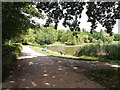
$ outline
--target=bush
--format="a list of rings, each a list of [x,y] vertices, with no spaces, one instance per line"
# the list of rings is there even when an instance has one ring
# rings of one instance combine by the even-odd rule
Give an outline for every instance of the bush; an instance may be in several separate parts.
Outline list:
[[[2,76],[5,77],[8,73],[9,72],[12,66],[13,65],[15,64],[16,61],[16,59],[22,50],[22,44],[16,43],[16,44],[10,45],[11,46],[5,45],[3,47],[11,47],[12,48],[14,47],[15,49],[13,51],[7,52],[6,53],[2,54]],[[16,45],[17,47],[15,48]],[[14,46],[12,47],[12,46]],[[9,48],[10,49],[10,48]]]
[[[89,56],[106,56],[108,58],[112,59],[116,59],[120,60],[120,53],[119,55],[120,51],[120,45],[116,44],[103,44],[105,45],[101,44],[89,44],[91,45],[86,45],[82,47],[79,48],[79,51],[76,52],[76,56],[80,56],[84,55]]]
[[[5,44],[7,45],[2,45],[2,52],[6,51],[16,46],[12,45]]]

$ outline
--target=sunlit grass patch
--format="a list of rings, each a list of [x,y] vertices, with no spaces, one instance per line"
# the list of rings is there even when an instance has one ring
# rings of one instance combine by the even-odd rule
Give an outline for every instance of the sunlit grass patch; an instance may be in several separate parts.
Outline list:
[[[115,60],[111,60],[105,57],[100,57],[88,56],[83,55],[79,57],[83,58],[88,59],[92,61],[92,60],[95,61],[110,62],[113,63],[120,63],[120,60],[116,60],[115,58]]]
[[[53,44],[65,44],[61,42],[60,42],[56,42]]]
[[[98,69],[96,70],[92,70],[88,72],[85,72],[85,75],[90,78],[90,79],[95,81],[104,86],[110,88],[120,88],[120,78],[119,74],[120,76],[120,71],[117,69]]]
[[[45,54],[51,56],[55,56],[56,57],[69,59],[78,60],[91,61],[98,61],[107,62],[120,63],[120,60],[111,60],[104,57],[99,57],[85,56],[85,55],[78,57],[72,56],[62,55],[54,53],[42,51],[42,48],[38,48],[31,46],[29,47],[36,51],[40,53]]]

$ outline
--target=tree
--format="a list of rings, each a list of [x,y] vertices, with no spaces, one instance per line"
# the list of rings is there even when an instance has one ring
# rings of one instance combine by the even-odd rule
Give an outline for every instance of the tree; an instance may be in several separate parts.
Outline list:
[[[115,34],[114,37],[114,41],[120,41],[120,35],[119,34]]]
[[[91,32],[92,34],[94,29],[95,30],[97,26],[98,21],[103,27],[105,27],[107,29],[107,33],[111,33],[109,34],[112,35],[112,29],[116,22],[116,19],[120,18],[120,2],[101,2],[103,1],[95,3],[93,2],[86,2],[88,3],[82,2],[58,2],[60,3],[56,2],[41,2],[37,3],[37,7],[42,13],[42,10],[47,14],[48,18],[48,19],[45,26],[47,26],[50,24],[48,23],[53,23],[54,21],[55,25],[55,29],[57,29],[57,24],[58,26],[59,20],[63,19],[62,18],[64,19],[63,24],[63,26],[67,27],[67,26],[69,27],[71,31],[78,31],[80,30],[79,26],[80,22],[81,14],[84,8],[82,7],[85,5],[86,5],[87,11],[86,13],[88,17],[88,22],[91,22],[92,26],[91,24]],[[66,12],[64,12],[62,11],[66,10]]]
[[[81,43],[85,43],[84,42],[83,38],[81,34],[79,34],[77,40],[78,44],[80,45]]]
[[[101,39],[100,39],[96,41],[98,42],[96,43],[103,43]]]
[[[27,43],[31,42],[34,43],[35,41],[36,35],[34,34],[34,30],[30,28],[29,30],[28,28],[28,31],[24,38],[24,41],[23,42]]]
[[[96,39],[97,40],[101,39],[101,35],[100,32],[94,31],[93,32],[92,37]]]
[[[57,31],[58,33],[58,37],[57,41],[61,41],[61,39],[60,39],[62,36],[64,32],[63,30],[59,30]]]
[[[84,35],[82,36],[85,43],[89,43],[90,41],[88,39],[88,35]]]
[[[105,34],[107,33],[103,34],[101,39],[103,42],[104,43],[111,43],[113,41],[113,37],[111,37],[107,34]]]
[[[56,30],[52,27],[48,27],[44,28],[42,30],[38,31],[37,30],[36,37],[36,42],[42,45],[46,44],[50,44],[54,43],[57,39],[56,34],[57,36],[57,34]]]
[[[21,36],[21,34],[25,34],[29,28],[33,26],[33,25],[30,20],[31,17],[35,17],[35,16],[39,18],[43,18],[43,15],[37,10],[33,7],[34,3],[30,2],[32,3],[20,2],[2,2],[2,41],[4,45],[5,41],[7,41],[13,38],[17,38]]]
[[[97,40],[96,39],[92,39],[93,44],[94,43],[97,43]]]
[[[94,38],[93,39],[92,35],[89,35],[88,38],[89,41],[92,42]]]
[[[62,37],[60,39],[62,40],[60,41],[64,43],[67,42],[69,40],[71,40],[72,34],[72,33],[69,28],[67,31],[63,33]]]

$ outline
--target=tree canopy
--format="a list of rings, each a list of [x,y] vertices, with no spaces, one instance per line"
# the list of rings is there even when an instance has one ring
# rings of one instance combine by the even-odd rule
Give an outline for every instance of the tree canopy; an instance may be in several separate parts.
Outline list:
[[[91,24],[91,33],[93,33],[93,30],[96,29],[98,21],[103,27],[105,27],[107,29],[107,33],[111,33],[109,34],[112,35],[112,31],[114,24],[115,26],[116,20],[116,19],[120,18],[120,2],[96,2],[98,3],[90,2],[58,2],[60,3],[56,2],[39,2],[38,4],[37,2],[37,7],[41,13],[43,11],[47,14],[48,20],[47,18],[46,25],[44,26],[49,26],[50,23],[54,22],[55,24],[55,29],[57,29],[57,26],[59,22],[62,18],[64,19],[63,24],[63,26],[67,27],[67,26],[69,27],[71,31],[80,31],[80,26],[79,28],[80,21],[79,19],[81,18],[81,14],[84,9],[84,7],[82,7],[86,5],[87,11],[86,13],[88,17],[88,22],[91,22],[92,26]]]
[[[2,41],[4,44],[6,40],[10,40],[11,38],[15,38],[21,36],[19,35],[24,34],[26,33],[28,28],[32,27],[33,24],[31,23],[30,19],[31,17],[35,17],[35,16],[39,18],[43,18],[43,15],[33,7],[34,3],[30,2],[32,3],[20,2],[2,2],[2,31],[3,29],[2,34]]]
[[[25,34],[29,28],[33,28],[35,22],[32,20],[30,19],[33,17],[44,18],[44,17],[41,13],[44,11],[48,18],[45,25],[46,27],[50,24],[54,22],[55,24],[54,28],[57,29],[58,24],[60,20],[64,19],[62,24],[66,27],[68,26],[69,27],[71,31],[75,32],[76,31],[80,31],[80,26],[79,28],[80,22],[81,14],[84,9],[84,6],[86,6],[87,10],[86,15],[87,13],[88,18],[88,22],[91,22],[91,33],[93,33],[93,32],[97,26],[97,23],[99,23],[104,27],[107,29],[107,33],[111,33],[109,34],[112,35],[112,29],[116,22],[117,21],[115,20],[120,18],[120,2],[96,2],[98,3],[90,2],[36,2],[38,3],[34,2],[2,2],[2,30],[3,30],[2,34],[3,40],[2,38],[3,43],[7,40],[11,40],[9,39],[18,37],[17,38],[21,36],[21,34]],[[73,33],[73,35],[75,35],[78,39],[77,33]]]

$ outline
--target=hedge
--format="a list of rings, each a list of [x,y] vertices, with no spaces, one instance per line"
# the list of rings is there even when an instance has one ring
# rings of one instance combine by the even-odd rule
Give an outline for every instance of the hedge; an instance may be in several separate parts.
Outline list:
[[[9,47],[10,50],[12,47],[12,50],[10,51],[3,54],[2,55],[2,75],[3,79],[7,74],[8,76],[9,71],[10,71],[12,66],[16,63],[16,60],[19,54],[21,53],[22,49],[22,44],[18,43],[14,44],[9,46],[7,45],[1,46],[4,47],[4,51],[6,46],[7,47]],[[6,50],[8,51],[8,48]]]

